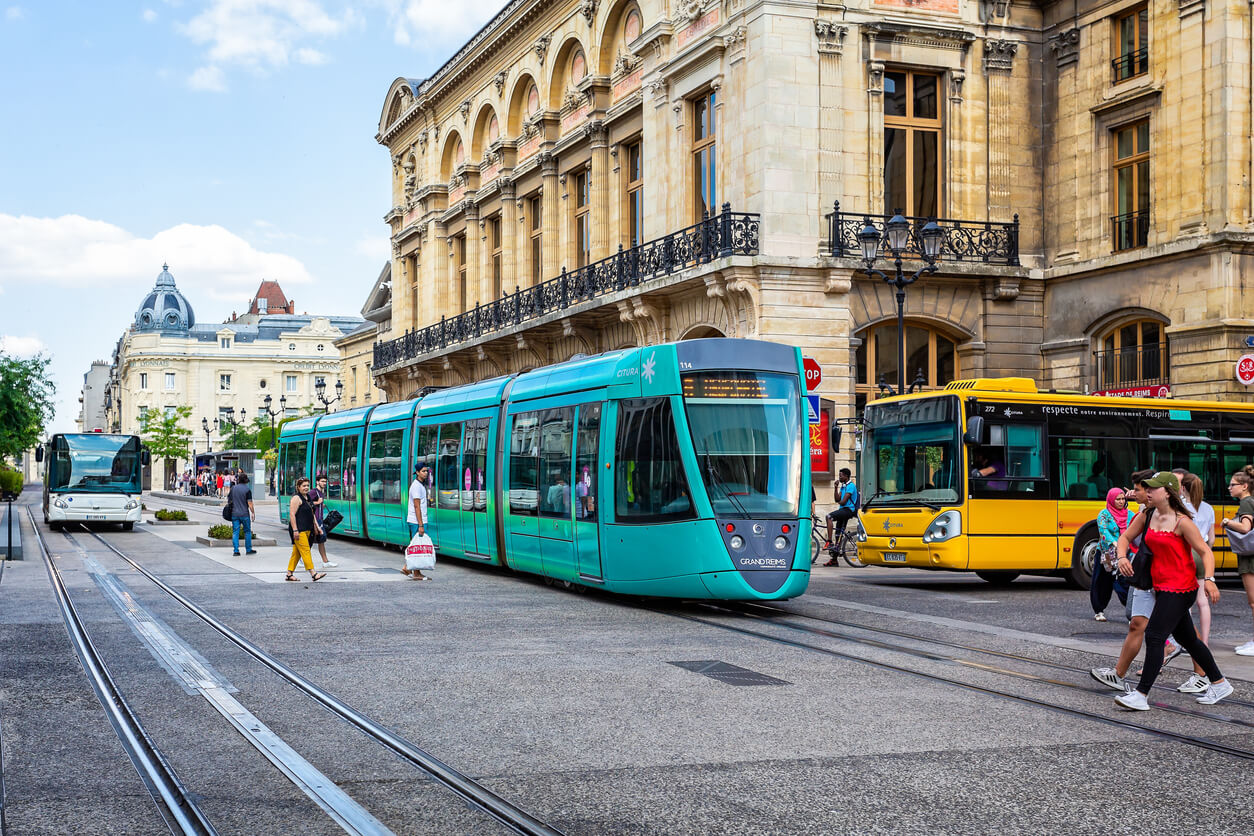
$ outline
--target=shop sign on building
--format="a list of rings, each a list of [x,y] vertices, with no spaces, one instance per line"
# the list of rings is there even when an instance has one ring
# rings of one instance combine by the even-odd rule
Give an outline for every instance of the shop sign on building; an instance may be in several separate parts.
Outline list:
[[[1171,397],[1171,386],[1165,385],[1102,390],[1090,393],[1095,396],[1151,398],[1166,398]]]
[[[1239,382],[1244,385],[1249,385],[1254,384],[1254,354],[1247,354],[1241,356],[1237,362],[1236,367],[1236,377]]]

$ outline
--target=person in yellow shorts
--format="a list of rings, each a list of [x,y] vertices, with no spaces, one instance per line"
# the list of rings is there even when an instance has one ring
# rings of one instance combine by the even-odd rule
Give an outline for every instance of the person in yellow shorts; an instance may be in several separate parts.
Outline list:
[[[300,477],[296,483],[296,493],[292,496],[289,508],[289,524],[293,545],[287,573],[285,580],[296,581],[294,573],[299,558],[311,576],[311,580],[316,582],[325,576],[325,572],[315,572],[311,556],[310,545],[311,535],[316,534],[321,536],[322,531],[314,515],[313,508],[309,501],[310,482],[308,478]]]

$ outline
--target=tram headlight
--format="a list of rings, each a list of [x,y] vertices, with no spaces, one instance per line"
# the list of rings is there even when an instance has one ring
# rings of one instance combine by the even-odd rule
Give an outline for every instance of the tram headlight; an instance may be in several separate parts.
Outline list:
[[[958,510],[949,510],[939,515],[927,528],[922,539],[924,543],[937,543],[947,541],[961,534],[961,516]]]
[[[778,550],[785,550],[789,544],[787,539],[783,536],[777,536],[774,541],[774,547]]]
[[[130,511],[128,510],[133,510],[138,507],[140,503],[136,499],[131,499],[125,504],[124,509]]]
[[[67,504],[64,499],[60,498],[55,499],[53,504],[58,508],[65,509],[69,508],[68,502]]]
[[[743,548],[745,543],[744,539],[739,535],[735,535],[730,538],[730,544],[732,548],[738,550]]]

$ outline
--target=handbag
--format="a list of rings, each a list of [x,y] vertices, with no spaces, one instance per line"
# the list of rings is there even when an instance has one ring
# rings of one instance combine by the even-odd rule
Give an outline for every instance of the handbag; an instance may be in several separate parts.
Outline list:
[[[1149,590],[1153,588],[1151,573],[1151,567],[1153,555],[1145,536],[1148,532],[1152,521],[1153,509],[1148,510],[1145,527],[1145,532],[1142,536],[1141,544],[1135,556],[1131,559],[1133,574],[1127,581],[1130,586],[1143,590]]]
[[[343,515],[336,510],[331,510],[326,513],[322,522],[322,526],[324,533],[328,533],[343,521]]]
[[[1117,547],[1117,543],[1113,543],[1102,548],[1100,554],[1099,559],[1101,567],[1106,571],[1113,574],[1117,572],[1117,564],[1118,560]]]
[[[406,570],[429,570],[434,568],[436,563],[434,543],[426,534],[415,534],[406,550]]]
[[[229,499],[228,500],[222,509],[222,518],[229,522],[233,521],[233,501]]]
[[[1224,532],[1228,539],[1230,549],[1235,553],[1242,555],[1254,554],[1254,527],[1248,532],[1243,534],[1224,527]]]

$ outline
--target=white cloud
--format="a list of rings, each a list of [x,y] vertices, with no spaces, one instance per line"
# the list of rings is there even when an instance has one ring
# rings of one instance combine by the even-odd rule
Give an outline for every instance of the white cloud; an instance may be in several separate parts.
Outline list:
[[[23,8],[19,6],[10,6],[5,9],[5,18],[11,21],[22,20],[25,16],[25,12]]]
[[[47,350],[47,346],[39,338],[8,335],[0,335],[0,351],[15,357],[30,357]]]
[[[0,214],[0,283],[23,284],[41,283],[66,288],[110,288],[119,293],[139,293],[151,286],[165,262],[182,288],[193,288],[216,299],[235,299],[254,290],[263,277],[287,284],[311,282],[310,273],[298,259],[285,254],[262,251],[223,227],[180,224],[143,239],[115,225],[75,215],[47,218]]]
[[[214,92],[226,92],[226,87],[224,73],[218,66],[205,66],[196,69],[188,79],[188,85],[193,89]]]
[[[141,14],[141,19],[145,22],[150,23],[155,22],[158,16],[156,12],[152,9],[145,9]]]
[[[391,21],[394,39],[399,45],[409,45],[415,43],[424,48],[430,46],[434,37],[442,40],[449,57],[467,40],[486,24],[503,6],[502,0],[466,0],[460,3],[453,3],[446,0],[405,0],[394,14]]]
[[[207,47],[208,65],[197,71],[188,82],[196,89],[223,90],[222,69],[231,66],[240,66],[256,71],[280,68],[294,62],[315,66],[328,60],[323,53],[309,46],[306,42],[336,37],[359,20],[358,14],[349,7],[338,17],[327,13],[318,0],[212,0],[209,6],[186,23],[178,26],[178,30],[196,44]],[[217,81],[219,86],[206,85],[205,81]]]

